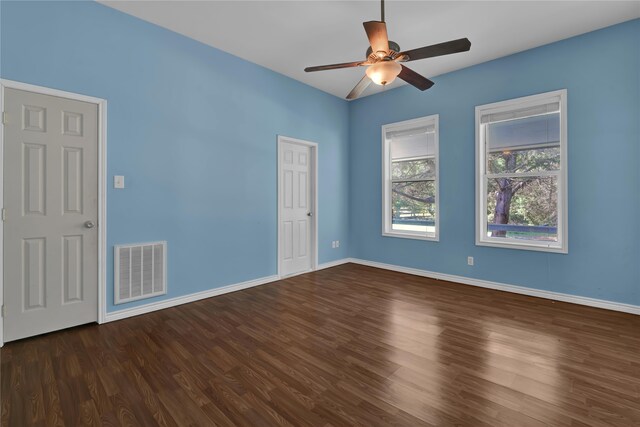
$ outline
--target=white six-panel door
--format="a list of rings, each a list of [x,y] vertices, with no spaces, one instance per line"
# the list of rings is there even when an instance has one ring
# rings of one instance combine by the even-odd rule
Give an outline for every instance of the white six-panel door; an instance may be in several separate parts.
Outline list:
[[[6,88],[4,97],[5,115],[4,138],[4,206],[6,213],[4,228],[4,341],[9,341],[95,321],[97,320],[98,274],[98,108],[96,104],[21,90]]]
[[[286,276],[305,272],[313,269],[315,245],[314,220],[315,184],[312,160],[313,151],[312,147],[281,138],[279,142],[279,203],[280,263],[280,276]]]

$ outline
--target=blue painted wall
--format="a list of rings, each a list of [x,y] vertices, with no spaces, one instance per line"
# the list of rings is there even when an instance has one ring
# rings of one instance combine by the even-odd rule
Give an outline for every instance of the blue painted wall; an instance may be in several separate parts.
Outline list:
[[[275,274],[277,270],[276,135],[281,134],[319,143],[319,261],[323,263],[348,256],[348,107],[347,102],[271,71],[185,37],[93,2],[0,2],[0,77],[108,99],[108,311],[150,302],[146,300],[113,307],[113,244],[168,240],[168,295],[154,299],[169,298]],[[127,189],[111,189],[112,175],[125,174]],[[341,240],[340,249],[331,249],[331,240]]]
[[[640,301],[640,50],[640,19],[625,23],[437,77],[433,89],[423,93],[407,86],[350,103],[350,174],[351,256],[364,259],[439,272],[639,305]],[[563,88],[568,89],[569,211],[569,255],[475,246],[475,151],[474,106]],[[380,127],[385,124],[438,113],[440,117],[440,243],[381,236],[381,146]],[[467,267],[466,256],[475,256],[475,267]]]
[[[149,300],[113,307],[112,246],[119,243],[165,240],[169,241],[169,294],[155,301],[276,274],[276,137],[277,133],[318,142],[320,154],[319,210],[320,263],[349,256],[440,272],[640,305],[640,46],[640,19],[437,77],[435,87],[424,94],[408,86],[348,103],[342,100],[198,42],[92,2],[1,2],[0,7],[0,77],[105,98],[109,103],[108,142],[108,179],[117,174],[126,175],[127,189],[108,189],[108,311],[143,304]],[[568,88],[569,152],[569,255],[480,247],[474,244],[474,106],[552,90]],[[381,156],[380,125],[437,113],[440,117],[441,239],[438,243],[381,236]],[[467,267],[466,256],[475,256],[476,266]],[[341,248],[331,249],[330,241],[340,239]]]

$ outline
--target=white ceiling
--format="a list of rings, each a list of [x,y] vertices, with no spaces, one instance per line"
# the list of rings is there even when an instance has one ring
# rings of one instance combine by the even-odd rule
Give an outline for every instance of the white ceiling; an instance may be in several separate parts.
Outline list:
[[[380,2],[366,1],[170,1],[145,0],[141,1],[100,1],[106,5],[169,29],[273,70],[339,97],[344,98],[364,73],[364,67],[309,73],[302,70],[308,66],[362,60],[369,45],[362,26],[363,21],[380,19]],[[386,5],[386,20],[390,39],[395,41],[405,50],[468,36],[472,43],[470,52],[407,63],[411,68],[427,77],[431,77],[632,19],[640,17],[640,1],[411,1],[387,0]],[[382,87],[371,85],[363,96],[380,91]],[[406,84],[398,79],[390,87]]]

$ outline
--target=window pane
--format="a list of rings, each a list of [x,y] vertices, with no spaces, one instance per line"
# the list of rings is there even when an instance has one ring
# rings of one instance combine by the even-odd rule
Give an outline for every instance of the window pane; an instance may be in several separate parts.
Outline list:
[[[488,173],[514,173],[527,172],[554,171],[560,169],[560,147],[554,147],[534,149],[512,150],[506,150],[499,152],[489,152],[487,157],[488,161]]]
[[[392,161],[392,179],[435,179],[435,161],[434,157],[429,159],[423,159],[403,161]]]
[[[486,124],[487,170],[491,173],[508,173],[542,171],[558,170],[560,166],[560,112],[557,113],[533,116]]]
[[[422,182],[397,182],[392,184],[392,230],[423,232],[424,233],[435,233],[435,214],[436,210],[435,199],[435,181],[424,181]]]
[[[532,177],[534,178],[488,179],[487,188],[487,225],[486,232],[488,237],[497,237],[538,241],[558,242],[558,210],[557,177]]]

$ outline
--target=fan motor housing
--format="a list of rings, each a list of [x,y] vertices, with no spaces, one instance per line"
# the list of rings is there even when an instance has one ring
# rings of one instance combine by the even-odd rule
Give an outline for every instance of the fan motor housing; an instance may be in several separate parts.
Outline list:
[[[395,42],[390,40],[388,41],[389,49],[389,50],[397,53],[400,52],[400,48],[398,44]],[[371,47],[369,47],[366,52],[366,56],[364,57],[368,58],[373,52]]]

